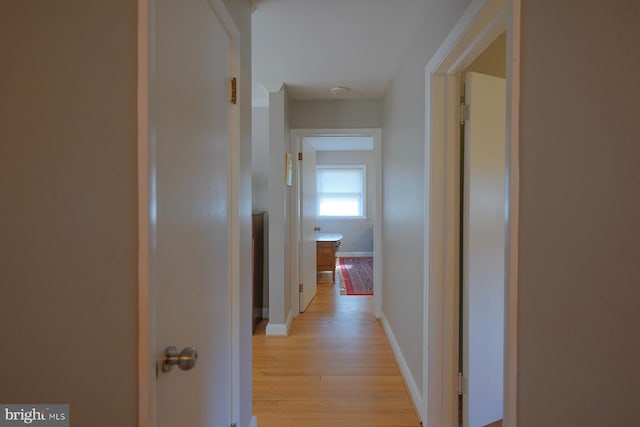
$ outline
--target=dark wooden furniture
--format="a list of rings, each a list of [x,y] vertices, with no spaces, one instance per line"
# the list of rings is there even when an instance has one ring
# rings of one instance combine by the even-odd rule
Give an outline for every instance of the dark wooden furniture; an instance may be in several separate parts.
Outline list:
[[[254,333],[258,324],[262,321],[263,303],[263,290],[264,268],[264,212],[253,212],[252,219],[252,259],[253,281],[253,320],[252,329]]]
[[[318,272],[327,271],[332,271],[333,282],[335,280],[336,252],[342,238],[342,234],[336,233],[316,233],[316,268]]]

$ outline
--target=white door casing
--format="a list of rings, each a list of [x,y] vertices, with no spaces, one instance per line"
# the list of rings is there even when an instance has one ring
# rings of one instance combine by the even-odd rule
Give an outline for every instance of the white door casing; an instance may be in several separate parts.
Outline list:
[[[455,425],[457,417],[458,328],[459,188],[460,169],[459,164],[459,75],[504,31],[507,36],[507,123],[507,159],[506,244],[507,248],[505,330],[504,427],[515,427],[517,422],[517,335],[519,186],[519,108],[520,30],[521,0],[472,0],[439,48],[429,60],[425,68],[425,169],[426,195],[424,279],[424,328],[429,334],[423,345],[423,402],[421,413],[428,426]]]
[[[465,102],[471,118],[465,122],[465,155],[463,217],[463,370],[465,381],[465,391],[463,423],[465,427],[480,427],[503,418],[504,312],[505,270],[505,156],[506,102],[505,79],[476,73],[467,73],[465,85]]]
[[[315,233],[315,228],[317,223],[316,178],[316,150],[305,137],[301,139],[301,151],[303,154],[301,178],[302,184],[301,207],[300,211],[302,216],[300,233],[301,241],[301,260],[303,284],[303,292],[300,292],[299,312],[305,311],[315,295],[317,291],[316,246]]]
[[[233,360],[238,351],[237,324],[238,302],[237,245],[232,243],[238,236],[237,187],[238,159],[233,147],[238,134],[237,107],[229,104],[228,83],[233,69],[237,69],[237,31],[221,0],[189,0],[178,5],[168,0],[144,1],[139,2],[139,189],[140,249],[139,264],[140,350],[139,425],[146,427],[184,425],[201,426],[230,425],[238,415],[237,389],[238,369]],[[165,349],[174,344],[179,351],[188,346],[197,347],[199,360],[191,371],[181,371],[177,366],[165,373],[158,364]]]

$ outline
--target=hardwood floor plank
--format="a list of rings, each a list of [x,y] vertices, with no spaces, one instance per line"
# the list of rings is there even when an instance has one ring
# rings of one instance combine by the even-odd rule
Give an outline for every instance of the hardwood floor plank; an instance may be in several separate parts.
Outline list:
[[[253,338],[253,411],[261,427],[311,426],[347,426],[354,427],[375,426],[416,427],[420,423],[380,323],[373,316],[372,297],[339,295],[339,285],[329,282],[319,282],[318,293],[307,310],[294,320],[290,337],[268,337],[264,335],[265,323],[259,326]]]

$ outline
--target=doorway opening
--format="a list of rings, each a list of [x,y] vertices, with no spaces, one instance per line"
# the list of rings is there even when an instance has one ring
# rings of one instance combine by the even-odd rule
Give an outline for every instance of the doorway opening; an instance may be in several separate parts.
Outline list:
[[[459,295],[459,362],[458,375],[462,380],[463,387],[459,391],[459,426],[484,426],[503,419],[504,294],[505,284],[505,165],[506,99],[504,78],[466,70],[464,74],[464,101],[465,117],[461,118],[460,184]],[[502,35],[493,44],[500,55],[496,56],[497,75],[504,75],[505,48]],[[490,47],[480,58],[490,52]]]
[[[519,1],[498,0],[478,0],[472,2],[426,67],[426,160],[427,217],[425,227],[425,302],[424,325],[428,335],[424,349],[424,404],[427,409],[428,425],[468,425],[468,419],[459,424],[459,390],[465,395],[469,384],[459,375],[459,365],[466,365],[460,350],[464,344],[459,338],[464,331],[468,307],[460,307],[460,296],[468,292],[460,284],[466,273],[461,268],[466,261],[459,256],[465,245],[465,236],[460,227],[469,213],[461,204],[461,195],[468,191],[460,174],[466,167],[461,161],[461,123],[466,109],[460,105],[462,75],[494,41],[503,37],[506,47],[506,82],[505,142],[502,146],[506,153],[502,210],[504,238],[500,247],[504,252],[503,289],[498,291],[498,304],[503,303],[505,325],[497,333],[499,340],[504,347],[504,361],[501,365],[505,380],[500,379],[502,402],[498,402],[498,412],[502,407],[505,425],[513,425],[515,418],[515,315],[517,227],[518,179],[517,158],[517,114],[519,39]],[[465,407],[463,414],[470,414]]]
[[[294,316],[303,311],[315,294],[317,271],[316,239],[319,233],[328,233],[327,238],[337,234],[333,241],[340,241],[340,247],[333,246],[333,256],[373,256],[373,288],[374,316],[379,318],[381,311],[381,217],[381,199],[378,195],[381,177],[381,129],[291,129],[291,147],[299,151],[302,160],[298,162],[292,189],[291,211],[291,247],[296,248],[293,253],[291,278],[304,286],[292,286],[291,301],[299,301],[298,307],[293,307]],[[320,200],[317,180],[326,180],[325,197]],[[345,184],[337,187],[331,183],[338,177]],[[326,176],[317,175],[324,171]]]

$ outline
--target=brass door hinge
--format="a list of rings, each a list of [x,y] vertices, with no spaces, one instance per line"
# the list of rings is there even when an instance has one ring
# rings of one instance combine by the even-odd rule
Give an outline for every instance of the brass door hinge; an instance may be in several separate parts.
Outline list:
[[[304,153],[300,152],[298,154],[298,160],[301,161],[303,160],[303,154]]]
[[[230,97],[229,101],[233,104],[237,104],[237,79],[234,77],[230,79]]]
[[[303,293],[304,289],[304,285],[303,284],[299,284],[299,293]]]

